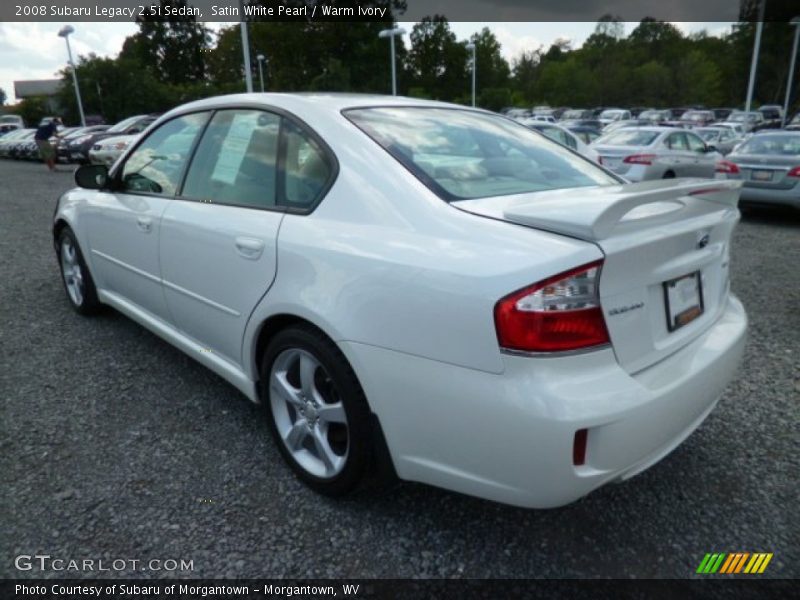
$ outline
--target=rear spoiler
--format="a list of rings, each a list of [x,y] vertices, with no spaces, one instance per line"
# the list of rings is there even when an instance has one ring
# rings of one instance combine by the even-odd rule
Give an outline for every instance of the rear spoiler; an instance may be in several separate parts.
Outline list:
[[[609,237],[625,215],[638,207],[660,203],[667,203],[659,207],[652,206],[652,211],[644,211],[643,217],[654,216],[683,208],[695,198],[736,209],[742,182],[731,180],[685,179],[648,181],[608,187],[577,188],[532,194],[523,199],[519,198],[502,207],[502,215],[481,210],[480,200],[459,203],[464,210],[502,218],[509,221],[590,241],[598,241]]]

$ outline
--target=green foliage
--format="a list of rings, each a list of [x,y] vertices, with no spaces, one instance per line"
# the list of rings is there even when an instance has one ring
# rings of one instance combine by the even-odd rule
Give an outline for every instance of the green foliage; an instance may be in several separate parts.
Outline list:
[[[4,89],[0,88],[0,106],[4,105],[7,99],[7,95]]]
[[[38,97],[29,97],[22,100],[16,107],[16,114],[22,117],[27,126],[32,127],[36,127],[41,119],[45,116],[48,116],[45,99]]]

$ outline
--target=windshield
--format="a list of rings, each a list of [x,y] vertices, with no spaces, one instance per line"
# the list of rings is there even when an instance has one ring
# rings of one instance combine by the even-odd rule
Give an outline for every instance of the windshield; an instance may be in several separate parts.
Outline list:
[[[142,118],[142,116],[134,116],[126,119],[117,123],[106,131],[110,133],[122,132]]]
[[[776,135],[763,134],[754,136],[742,144],[736,151],[737,154],[752,154],[782,156],[800,156],[800,134],[794,135]]]
[[[739,113],[735,113],[731,114],[728,118],[729,121],[740,122],[750,121],[754,121],[760,116],[753,113],[747,113],[741,112]]]
[[[659,119],[663,117],[662,112],[657,110],[648,110],[640,113],[639,118],[642,119]]]
[[[654,131],[642,130],[623,128],[603,136],[596,140],[595,144],[609,145],[614,146],[648,146],[658,137],[659,133]]]
[[[565,111],[562,115],[562,120],[573,119],[582,119],[584,110],[576,110],[572,109],[574,110],[569,110]]]
[[[617,180],[594,164],[521,125],[493,115],[459,109],[418,107],[387,107],[347,110],[344,115],[386,150],[434,192],[446,201],[518,194],[556,189],[616,184]]]
[[[622,117],[623,111],[621,110],[604,110],[600,115],[600,119],[617,119]]]

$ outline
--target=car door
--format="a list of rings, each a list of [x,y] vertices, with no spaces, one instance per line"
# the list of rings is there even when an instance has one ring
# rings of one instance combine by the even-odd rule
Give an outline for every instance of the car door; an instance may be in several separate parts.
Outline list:
[[[290,156],[292,133],[298,127],[276,113],[243,108],[216,111],[202,137],[178,199],[167,208],[162,221],[160,255],[166,301],[179,329],[209,351],[237,365],[241,365],[242,341],[246,324],[254,308],[269,289],[276,275],[277,236],[286,211],[301,212],[308,208],[302,201],[314,188],[307,185],[321,172],[318,168],[302,181],[292,176]],[[316,169],[309,161],[315,150],[310,147],[302,151],[302,161],[307,169]]]
[[[96,196],[87,214],[87,227],[93,272],[98,287],[119,296],[164,321],[170,320],[162,288],[158,249],[161,218],[166,208],[173,198],[197,136],[209,116],[208,111],[175,118],[165,122],[147,136],[112,174],[111,189]]]
[[[716,151],[709,151],[706,145],[700,137],[687,131],[685,134],[689,149],[694,158],[691,168],[691,176],[709,178],[713,178],[715,174],[715,170],[717,161],[720,157]]]
[[[665,162],[674,173],[676,177],[691,177],[695,167],[694,162],[695,158],[689,149],[687,140],[684,132],[676,132],[668,135],[664,143],[666,150],[666,158]]]

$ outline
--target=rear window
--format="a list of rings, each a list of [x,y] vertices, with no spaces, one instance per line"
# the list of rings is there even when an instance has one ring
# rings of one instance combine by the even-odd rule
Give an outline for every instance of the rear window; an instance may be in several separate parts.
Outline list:
[[[739,147],[736,151],[737,154],[754,154],[784,156],[796,156],[800,155],[800,134],[796,135],[765,135],[761,134],[752,137]]]
[[[658,137],[659,133],[651,131],[630,129],[623,128],[600,137],[595,143],[598,144],[616,146],[649,146]]]
[[[348,110],[344,114],[440,197],[448,201],[517,194],[557,189],[615,184],[619,181],[590,162],[521,125],[502,117],[467,110],[423,107],[386,107]]]

